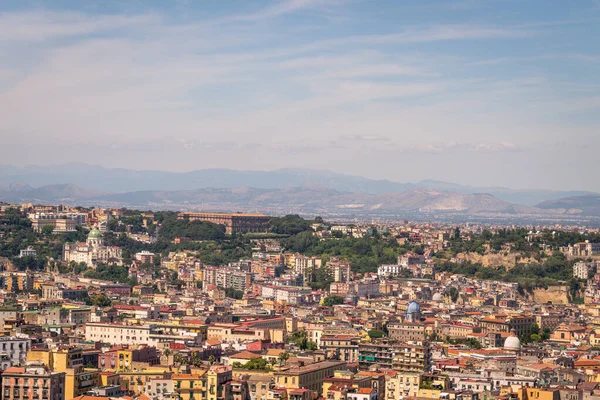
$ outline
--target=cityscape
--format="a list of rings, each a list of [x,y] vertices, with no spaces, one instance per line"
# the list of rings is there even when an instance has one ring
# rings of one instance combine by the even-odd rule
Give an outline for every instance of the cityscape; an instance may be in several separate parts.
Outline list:
[[[349,0],[101,1],[7,0],[0,3],[0,337],[0,400],[600,400],[600,185],[599,181],[600,3],[596,0],[569,2],[534,0]]]

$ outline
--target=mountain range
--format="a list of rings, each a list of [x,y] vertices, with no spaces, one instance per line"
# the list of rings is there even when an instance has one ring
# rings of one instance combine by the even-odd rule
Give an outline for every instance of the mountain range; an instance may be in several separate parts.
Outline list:
[[[274,171],[238,171],[223,169],[201,170],[183,173],[156,171],[142,171],[106,168],[81,164],[67,164],[54,167],[0,167],[0,201],[21,203],[26,202],[149,209],[201,210],[210,211],[256,211],[277,214],[295,213],[311,215],[400,217],[419,215],[432,215],[492,218],[563,220],[577,218],[597,218],[600,214],[600,195],[588,192],[521,191],[504,188],[478,188],[431,180],[414,183],[399,183],[387,180],[374,180],[326,171],[295,169],[285,169]],[[64,180],[70,183],[57,183]]]
[[[245,187],[260,189],[280,189],[294,187],[319,186],[341,192],[372,194],[403,193],[419,189],[466,194],[486,193],[507,202],[532,206],[545,201],[584,195],[594,195],[595,193],[582,191],[520,190],[498,187],[476,187],[432,180],[426,180],[414,183],[403,183],[386,180],[378,180],[327,171],[307,169],[282,169],[271,171],[242,171],[227,169],[204,169],[187,172],[176,172],[114,168],[78,163],[70,163],[52,166],[34,166],[18,167],[6,165],[0,167],[0,185],[7,187],[18,182],[23,182],[36,188],[48,185],[69,183],[93,191],[112,193],[143,191],[174,191],[216,188],[231,189]]]

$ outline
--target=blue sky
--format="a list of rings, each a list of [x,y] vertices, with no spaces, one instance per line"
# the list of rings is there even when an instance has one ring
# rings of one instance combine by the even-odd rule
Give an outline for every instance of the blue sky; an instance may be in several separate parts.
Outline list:
[[[0,5],[0,107],[2,111],[0,164],[53,164],[72,161],[139,169],[187,170],[216,167],[240,169],[315,168],[399,181],[434,179],[474,185],[536,188],[600,190],[596,175],[600,142],[600,1],[449,0],[439,1],[282,0],[264,1],[3,1]]]

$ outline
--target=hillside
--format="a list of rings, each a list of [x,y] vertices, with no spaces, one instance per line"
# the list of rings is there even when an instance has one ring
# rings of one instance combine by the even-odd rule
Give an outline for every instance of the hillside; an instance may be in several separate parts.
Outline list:
[[[124,207],[147,209],[178,209],[224,211],[259,211],[277,214],[294,213],[318,214],[357,215],[379,214],[388,215],[411,213],[478,215],[552,215],[554,211],[513,204],[496,198],[489,194],[464,194],[424,189],[418,189],[397,193],[370,194],[359,192],[343,192],[317,185],[271,189],[249,188],[213,188],[169,191],[159,190],[118,193],[106,193],[84,189],[75,185],[51,185],[35,188],[22,184],[0,188],[0,200],[11,202],[23,202],[58,203],[78,205]]]
[[[600,195],[585,195],[581,196],[575,196],[542,202],[535,207],[542,209],[551,209],[562,210],[566,213],[570,214],[593,215],[600,215]]]

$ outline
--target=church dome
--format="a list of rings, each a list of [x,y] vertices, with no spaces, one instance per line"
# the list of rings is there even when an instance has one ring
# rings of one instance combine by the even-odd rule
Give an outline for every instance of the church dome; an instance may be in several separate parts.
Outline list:
[[[415,314],[420,313],[420,308],[419,304],[415,301],[414,300],[409,303],[406,313],[409,314]]]
[[[435,293],[432,297],[432,301],[439,302],[441,302],[443,299],[442,295],[439,293]]]
[[[507,337],[504,343],[504,349],[507,350],[514,350],[512,351],[520,350],[521,346],[520,340],[519,339],[513,331],[511,335],[512,336]]]
[[[97,229],[93,228],[88,235],[88,239],[98,239],[102,237],[101,232]]]

